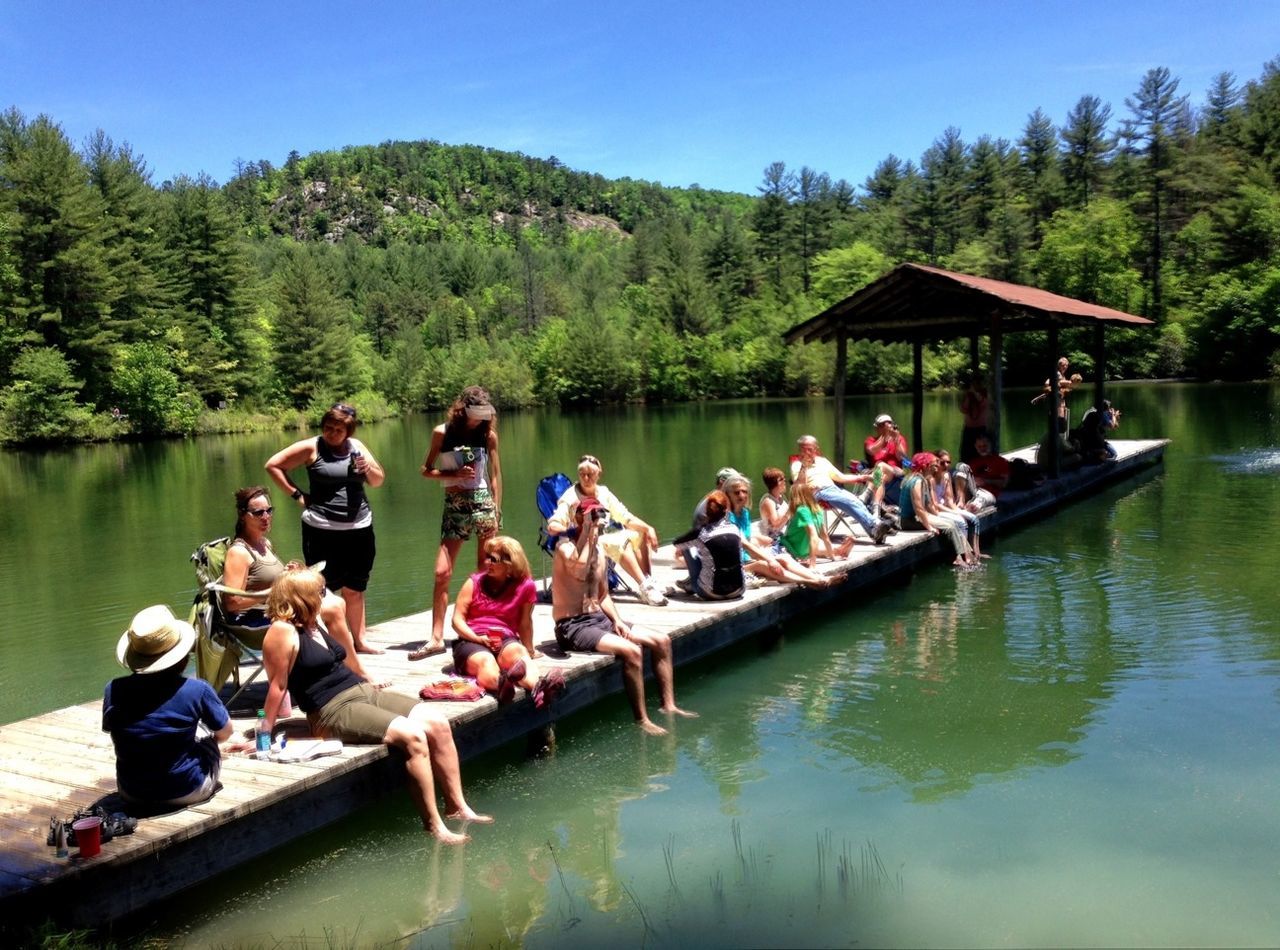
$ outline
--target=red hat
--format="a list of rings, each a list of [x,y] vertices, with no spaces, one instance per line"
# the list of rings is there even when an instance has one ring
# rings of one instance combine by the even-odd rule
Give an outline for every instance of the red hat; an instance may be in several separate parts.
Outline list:
[[[578,506],[578,512],[584,515],[595,509],[601,509],[605,507],[600,500],[594,496],[582,496],[579,501]]]

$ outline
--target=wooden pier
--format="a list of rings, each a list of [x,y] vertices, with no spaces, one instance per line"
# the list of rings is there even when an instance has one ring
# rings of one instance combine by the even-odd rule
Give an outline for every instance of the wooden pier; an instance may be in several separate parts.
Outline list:
[[[224,761],[221,792],[202,805],[139,821],[136,833],[105,843],[99,856],[59,858],[45,842],[51,816],[67,817],[115,792],[114,754],[109,736],[101,731],[100,699],[0,727],[0,916],[9,926],[51,918],[67,924],[101,927],[333,822],[387,794],[405,794],[403,768],[382,746],[348,746],[337,756],[292,765],[235,756]],[[819,570],[844,574],[843,583],[824,590],[771,585],[748,590],[742,600],[716,603],[673,599],[667,607],[647,607],[622,594],[618,601],[623,618],[670,634],[677,665],[690,662],[838,600],[871,583],[928,565],[938,567],[952,559],[945,541],[919,532],[899,532],[880,547],[858,542],[847,562],[820,562]],[[1120,456],[1115,462],[1083,468],[1031,490],[1003,493],[998,507],[982,515],[984,533],[1043,515],[1107,485],[1133,478],[1162,461],[1166,440],[1112,441]],[[541,729],[550,721],[521,691],[519,701],[500,709],[490,697],[474,703],[439,703],[452,722],[460,755],[465,759]],[[451,664],[448,654],[412,663],[407,654],[427,638],[431,614],[423,612],[371,626],[368,638],[388,652],[363,658],[370,674],[392,680],[392,688],[412,694]],[[555,646],[549,605],[534,610],[535,639],[549,655],[539,663],[562,669],[570,688],[555,708],[561,718],[622,690],[620,666],[604,655],[561,655]],[[673,549],[665,545],[654,558],[654,572],[661,584],[675,581]],[[238,729],[252,729],[252,719],[236,719]],[[1009,454],[1028,458],[1031,449]]]

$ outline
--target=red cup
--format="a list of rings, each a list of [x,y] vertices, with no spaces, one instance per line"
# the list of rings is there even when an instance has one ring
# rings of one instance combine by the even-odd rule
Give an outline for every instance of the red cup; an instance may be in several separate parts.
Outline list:
[[[86,858],[96,856],[101,851],[101,827],[102,819],[98,817],[87,817],[75,821],[72,826],[75,832],[80,858]]]

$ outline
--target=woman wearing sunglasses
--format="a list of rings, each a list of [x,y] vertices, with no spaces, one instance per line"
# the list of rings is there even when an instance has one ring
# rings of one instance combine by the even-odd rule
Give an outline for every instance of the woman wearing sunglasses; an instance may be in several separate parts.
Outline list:
[[[499,704],[511,703],[517,685],[526,689],[539,709],[561,694],[565,687],[563,675],[557,668],[540,677],[533,659],[537,655],[533,643],[532,609],[537,593],[526,556],[520,544],[513,538],[498,535],[484,544],[484,570],[471,575],[464,583],[455,602],[452,623],[458,638],[452,646],[455,672],[472,677],[485,689],[495,693]]]
[[[328,589],[337,592],[344,600],[346,617],[356,650],[361,653],[383,653],[365,642],[365,594],[376,552],[372,513],[364,489],[382,485],[385,472],[366,447],[352,436],[358,424],[356,410],[348,404],[336,403],[322,416],[320,437],[300,440],[270,457],[265,467],[274,482],[302,507],[302,551],[307,564],[325,562],[324,575]],[[306,492],[292,481],[289,472],[304,467],[309,478]]]
[[[228,622],[239,628],[261,628],[264,635],[269,622],[266,612],[266,599],[273,583],[281,574],[302,567],[297,561],[282,562],[276,554],[268,536],[272,526],[274,510],[267,488],[260,486],[240,488],[235,494],[237,517],[233,539],[228,547],[223,569],[222,582],[224,586],[244,591],[246,595],[222,593],[222,604]],[[345,603],[341,597],[325,591],[319,617],[326,630],[352,653],[354,667],[367,680],[374,680],[362,668],[346,619]],[[379,679],[379,685],[388,685]]]

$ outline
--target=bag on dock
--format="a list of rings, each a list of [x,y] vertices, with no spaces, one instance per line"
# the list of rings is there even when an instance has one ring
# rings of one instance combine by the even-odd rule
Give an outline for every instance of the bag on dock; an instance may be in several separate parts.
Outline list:
[[[486,695],[486,691],[475,682],[471,680],[462,678],[445,678],[426,684],[420,689],[419,696],[423,701],[457,701],[470,702],[479,700]]]

